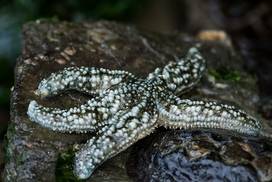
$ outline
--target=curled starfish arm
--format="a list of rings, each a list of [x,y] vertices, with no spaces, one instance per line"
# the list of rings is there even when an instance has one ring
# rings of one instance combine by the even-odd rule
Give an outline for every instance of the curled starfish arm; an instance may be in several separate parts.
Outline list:
[[[48,128],[55,131],[64,132],[77,132],[79,133],[89,131],[95,131],[97,128],[96,122],[97,123],[100,115],[99,114],[95,108],[95,106],[89,106],[86,104],[78,108],[63,109],[46,107],[40,105],[35,101],[34,100],[30,102],[27,113],[31,121],[35,122],[39,124],[44,127]]]
[[[185,58],[178,59],[176,62],[171,62],[164,67],[163,69],[159,68],[156,69],[153,73],[149,74],[148,79],[151,79],[155,77],[159,78],[164,81],[166,82],[168,89],[174,92],[179,94],[187,90],[193,86],[199,81],[203,74],[205,69],[205,60],[197,49],[197,48],[192,47],[194,48],[190,48]]]
[[[40,83],[36,92],[39,95],[43,97],[52,96],[56,95],[65,90],[75,90],[86,93],[91,94],[96,94],[111,87],[112,86],[128,80],[133,80],[135,76],[128,72],[120,70],[110,70],[102,68],[86,67],[68,67],[56,73],[52,73],[48,78],[43,79]]]
[[[81,179],[85,179],[89,177],[98,166],[108,159],[114,156],[127,148],[140,139],[146,136],[156,129],[155,127],[158,115],[155,110],[148,110],[144,108],[140,105],[134,107],[129,110],[124,110],[120,111],[112,118],[108,121],[108,125],[99,130],[98,136],[94,137],[87,142],[76,154],[75,159],[74,171],[75,175]]]
[[[106,120],[116,113],[122,105],[124,101],[119,96],[115,94],[117,90],[107,90],[98,96],[77,107],[67,109],[63,109],[46,107],[38,105],[36,101],[31,101],[29,105],[27,113],[31,121],[38,123],[44,127],[54,130],[62,132],[76,132],[95,131],[99,127],[103,126],[103,121]]]
[[[261,123],[257,120],[236,107],[229,105],[212,101],[198,101],[186,99],[187,100],[182,100],[176,97],[171,103],[165,106],[158,104],[159,111],[160,115],[160,121],[161,125],[172,128],[195,129],[199,128],[210,129],[220,129],[228,131],[232,131],[236,133],[249,135],[252,136],[263,136],[263,129]]]

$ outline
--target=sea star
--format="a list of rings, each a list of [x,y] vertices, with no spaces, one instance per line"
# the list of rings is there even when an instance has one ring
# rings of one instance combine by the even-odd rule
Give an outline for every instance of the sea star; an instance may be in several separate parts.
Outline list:
[[[67,109],[51,108],[38,105],[36,101],[31,101],[29,105],[27,114],[32,121],[58,132],[96,132],[95,138],[93,137],[76,153],[74,170],[76,175],[82,179],[86,179],[93,173],[94,169],[106,160],[126,149],[134,143],[154,131],[156,127],[160,126],[183,129],[195,129],[199,128],[220,130],[220,129],[253,136],[259,136],[272,137],[265,132],[261,123],[241,110],[236,107],[212,101],[200,101],[185,99],[184,101],[175,95],[185,92],[199,81],[205,70],[205,61],[196,47],[192,47],[188,52],[185,58],[179,59],[166,65],[164,68],[158,68],[145,79],[141,79],[125,71],[115,70],[109,70],[101,68],[87,67],[70,67],[56,73],[52,73],[49,77],[42,80],[39,85],[36,93],[42,97],[54,96],[66,90],[75,90],[96,96],[89,100],[84,104],[73,108]]]

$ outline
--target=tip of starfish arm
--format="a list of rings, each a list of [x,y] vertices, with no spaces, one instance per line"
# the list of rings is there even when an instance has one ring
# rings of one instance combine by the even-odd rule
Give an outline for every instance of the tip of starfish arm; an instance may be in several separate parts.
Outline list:
[[[35,100],[31,100],[33,101],[30,101],[28,108],[28,114],[34,113],[33,112],[38,104],[37,103]]]
[[[77,178],[82,179],[86,179],[90,177],[89,173],[87,176],[85,173],[80,173],[75,175],[77,175]]]
[[[39,87],[34,93],[35,93],[35,95],[39,96],[43,98],[43,97],[47,97],[49,94],[49,93],[48,89],[47,89],[43,87]]]
[[[193,47],[192,46],[189,50],[189,53],[192,53],[190,54],[194,53],[198,53],[199,52],[197,48]]]
[[[35,117],[35,111],[38,104],[37,103],[35,100],[32,100],[29,104],[27,113],[30,119],[33,121]]]
[[[87,167],[88,165],[89,164],[84,164],[84,162],[80,161],[76,161],[74,165],[74,171],[73,171],[75,176],[79,179],[81,179],[81,180],[89,178],[92,174],[94,169],[91,169]]]

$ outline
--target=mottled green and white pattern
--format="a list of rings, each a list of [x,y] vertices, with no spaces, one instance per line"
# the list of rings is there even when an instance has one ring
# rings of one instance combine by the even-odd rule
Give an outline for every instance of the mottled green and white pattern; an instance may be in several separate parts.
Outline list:
[[[64,91],[69,90],[75,90],[86,93],[95,95],[95,97],[89,100],[84,104],[78,107],[67,109],[43,107],[35,101],[30,102],[27,113],[31,121],[38,123],[43,126],[58,132],[96,132],[95,138],[93,137],[76,153],[74,170],[76,175],[82,179],[88,178],[98,166],[106,160],[126,149],[137,141],[153,132],[155,128],[161,126],[182,129],[199,129],[225,130],[253,136],[272,136],[264,133],[261,123],[236,107],[212,101],[200,101],[185,99],[181,99],[175,95],[184,92],[197,83],[205,70],[205,61],[201,55],[197,48],[191,48],[185,57],[171,62],[163,68],[158,68],[145,79],[141,79],[125,71],[88,67],[70,67],[56,73],[52,73],[49,77],[41,81],[36,92],[40,97],[50,97],[55,96]]]

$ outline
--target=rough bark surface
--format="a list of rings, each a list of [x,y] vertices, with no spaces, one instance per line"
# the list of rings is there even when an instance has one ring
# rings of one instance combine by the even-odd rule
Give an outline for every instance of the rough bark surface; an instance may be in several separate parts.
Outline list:
[[[43,128],[29,120],[26,113],[29,102],[34,99],[40,103],[47,106],[69,107],[83,102],[89,97],[78,93],[68,93],[49,99],[41,99],[35,96],[34,92],[40,80],[51,73],[69,66],[87,66],[126,70],[140,77],[144,77],[158,67],[163,66],[176,57],[180,57],[185,54],[188,48],[197,44],[201,45],[201,51],[208,62],[208,71],[198,88],[191,91],[183,97],[194,95],[231,101],[250,111],[254,110],[258,101],[258,95],[255,80],[243,71],[243,62],[230,46],[221,41],[215,41],[201,42],[187,35],[176,33],[169,35],[154,34],[139,30],[131,26],[106,21],[83,23],[37,21],[26,24],[23,29],[23,43],[22,54],[18,59],[15,71],[15,81],[11,101],[11,123],[7,134],[6,157],[7,161],[3,177],[4,181],[55,181],[76,180],[72,177],[66,177],[65,168],[72,168],[71,164],[62,163],[58,164],[58,161],[65,161],[69,156],[68,152],[74,144],[86,141],[92,134],[62,134]],[[131,150],[129,149],[103,164],[92,176],[90,181],[130,181],[136,178],[132,178],[127,175],[126,165]],[[271,178],[271,165],[264,169],[268,170]],[[265,157],[271,161],[271,153]],[[138,170],[135,166],[129,171]],[[270,177],[267,173],[265,177]]]

